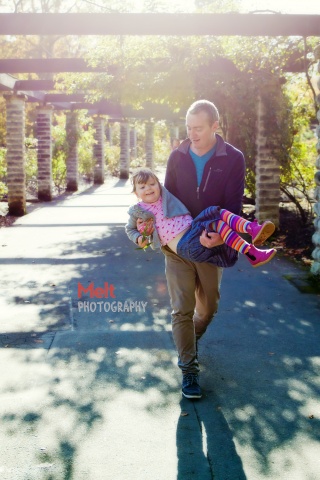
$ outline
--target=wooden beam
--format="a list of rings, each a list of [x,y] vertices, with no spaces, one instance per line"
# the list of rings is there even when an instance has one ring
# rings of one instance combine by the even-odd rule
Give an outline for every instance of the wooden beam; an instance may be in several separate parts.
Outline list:
[[[237,13],[215,14],[196,14],[181,13],[177,14],[163,13],[108,13],[104,14],[98,13],[54,13],[50,14],[40,13],[2,13],[0,17],[0,35],[7,35],[141,35],[212,35],[216,36],[225,35],[232,36],[236,35],[249,36],[320,36],[320,15],[272,14],[241,14]]]
[[[83,102],[85,99],[85,94],[73,94],[57,93],[54,93],[50,94],[46,94],[45,97],[44,101],[47,103],[62,102],[69,102],[67,103],[74,102]]]
[[[9,73],[13,74],[18,73],[49,73],[72,72],[106,72],[113,75],[117,73],[118,67],[113,65],[110,66],[90,67],[84,59],[80,58],[49,58],[47,59],[0,59],[0,73]]]
[[[46,90],[53,90],[55,85],[55,82],[51,80],[16,80],[14,87],[14,90],[37,91]]]
[[[36,59],[0,59],[0,73],[49,73],[72,72],[105,72],[111,75],[116,75],[119,71],[119,67],[115,65],[92,67],[88,65],[84,59],[80,58],[58,58]],[[211,65],[215,71],[225,73],[231,73],[239,71],[231,60],[218,56],[211,60]],[[149,58],[141,68],[149,68],[156,71],[162,72],[166,71],[172,67],[172,61],[167,58]]]

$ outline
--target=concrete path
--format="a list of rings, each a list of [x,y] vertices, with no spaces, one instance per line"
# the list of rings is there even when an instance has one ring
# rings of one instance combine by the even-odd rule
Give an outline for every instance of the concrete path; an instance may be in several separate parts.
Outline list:
[[[127,207],[133,200],[128,181],[109,180],[105,185],[46,204],[40,204],[12,227],[0,230],[0,419],[0,479],[5,480],[299,480],[320,480],[320,376],[320,297],[301,293],[283,277],[299,273],[298,268],[278,257],[265,267],[253,270],[242,256],[235,267],[224,272],[220,311],[200,345],[201,379],[204,395],[200,401],[182,400],[180,390],[180,373],[176,365],[176,355],[170,332],[170,310],[164,272],[164,260],[161,253],[137,251],[124,233]]]

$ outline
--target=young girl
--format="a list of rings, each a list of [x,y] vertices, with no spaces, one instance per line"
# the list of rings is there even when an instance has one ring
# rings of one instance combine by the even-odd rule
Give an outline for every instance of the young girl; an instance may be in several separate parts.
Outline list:
[[[147,234],[152,233],[150,243],[152,248],[159,248],[165,245],[182,257],[195,262],[208,262],[220,266],[217,261],[215,251],[218,247],[210,249],[203,247],[198,239],[203,231],[219,233],[225,243],[230,247],[245,255],[253,267],[258,267],[270,261],[276,253],[276,249],[262,250],[257,249],[254,244],[261,245],[275,230],[274,224],[268,220],[260,226],[257,221],[251,222],[217,206],[210,207],[201,212],[194,220],[185,206],[164,187],[160,183],[158,178],[150,169],[142,168],[134,173],[131,179],[133,190],[140,201],[129,209],[129,220],[125,227],[128,237],[142,248],[148,244],[148,240],[143,233],[146,229],[147,222],[152,218],[154,227]],[[252,238],[252,244],[248,243],[235,232],[248,233]],[[137,225],[138,219],[142,219],[143,223]]]

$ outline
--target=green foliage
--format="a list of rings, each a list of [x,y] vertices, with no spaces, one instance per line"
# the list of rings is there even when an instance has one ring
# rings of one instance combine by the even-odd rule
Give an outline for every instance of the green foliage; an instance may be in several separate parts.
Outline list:
[[[6,184],[7,165],[6,162],[6,149],[2,147],[1,149],[0,147],[0,199],[5,195],[7,194],[8,190]]]
[[[37,194],[37,173],[38,169],[37,162],[37,140],[31,137],[27,137],[25,140],[25,149],[26,161],[25,165],[26,179],[26,185],[29,192],[35,195]]]
[[[313,195],[316,153],[315,144],[315,138],[310,128],[310,125],[314,117],[313,101],[311,93],[307,85],[301,76],[296,75],[294,76],[288,76],[288,80],[286,86],[286,92],[288,103],[291,107],[290,112],[291,121],[289,138],[291,143],[286,146],[285,153],[285,157],[281,164],[281,176],[280,181],[281,189],[295,205],[300,215],[303,224],[311,221],[313,217],[313,211],[312,207]]]
[[[154,157],[155,165],[165,165],[170,153],[170,136],[167,124],[163,121],[157,121],[154,126]],[[120,123],[115,123],[112,127],[112,144],[106,141],[105,148],[105,160],[107,172],[112,175],[119,175],[120,149]],[[136,155],[135,157],[131,151],[130,168],[132,169],[146,165],[145,138],[145,122],[137,121],[131,124],[131,128],[134,128],[136,132]]]
[[[88,100],[106,99],[138,109],[146,102],[167,106],[174,113],[183,117],[188,106],[197,98],[206,98],[216,103],[221,115],[221,126],[224,137],[245,153],[247,165],[246,192],[255,197],[255,162],[256,154],[255,139],[257,98],[261,94],[267,106],[268,144],[281,166],[281,190],[299,207],[302,198],[304,205],[301,216],[306,204],[307,213],[303,220],[309,221],[311,214],[311,198],[316,150],[314,137],[310,133],[310,124],[315,116],[308,69],[313,61],[312,52],[319,38],[276,37],[158,36],[102,36],[78,37],[34,36],[0,37],[3,58],[61,57],[74,56],[85,58],[91,66],[111,67],[109,73],[60,74],[55,76],[57,90],[69,92],[85,92]],[[149,0],[139,5],[132,1],[114,2],[88,2],[47,0],[38,5],[32,1],[14,2],[6,0],[2,3],[16,12],[101,11],[130,11],[167,12],[182,11],[187,7],[189,11],[218,13],[244,10],[240,0],[196,0],[192,2],[163,0],[159,1]],[[53,179],[59,192],[65,187],[68,146],[66,140],[64,114],[54,114]],[[79,117],[79,173],[92,179],[94,137],[91,122],[82,112]],[[156,122],[154,140],[155,163],[164,165],[170,152],[169,132],[164,122]],[[120,154],[119,129],[115,123],[113,144],[106,143],[105,152],[107,172],[118,175]],[[131,159],[131,166],[145,164],[145,135],[143,122],[136,121],[135,125],[138,133],[137,156]],[[34,185],[36,176],[35,148],[27,148],[27,180]],[[34,105],[27,105],[27,137],[33,137]],[[5,146],[5,115],[0,115],[0,145]],[[304,76],[286,74],[291,68],[302,65],[306,70]],[[20,75],[19,78],[52,78],[45,75]],[[5,102],[0,99],[0,111],[5,112]],[[4,181],[5,174],[1,174],[1,156],[0,158],[0,180]]]
[[[118,145],[111,145],[108,141],[105,146],[105,160],[106,170],[109,174],[114,175],[114,176],[119,175],[120,153],[120,146]]]
[[[52,173],[53,181],[54,185],[59,193],[65,189],[66,185],[66,161],[67,157],[68,147],[66,139],[65,118],[64,114],[57,114],[54,116],[54,120],[52,128],[52,139],[53,143],[52,158]]]
[[[66,118],[65,114],[61,113],[55,115],[52,130],[53,147],[52,156],[52,172],[54,185],[59,193],[65,189],[66,185],[66,165],[69,148],[69,143],[67,142],[66,123]],[[74,141],[78,141],[78,149],[79,173],[88,180],[92,180],[94,160],[93,158],[94,132],[91,119],[82,112],[79,112],[78,117],[78,123],[79,127]],[[70,137],[68,139],[70,143]]]
[[[154,136],[154,159],[155,165],[165,166],[167,162],[171,150],[170,145],[170,133],[168,127],[164,121],[155,123]]]
[[[80,122],[79,137],[78,149],[79,169],[79,173],[83,176],[88,180],[91,181],[93,177],[94,160],[93,155],[93,149],[95,141],[94,138],[94,130],[90,119],[91,118],[79,115],[78,117]]]

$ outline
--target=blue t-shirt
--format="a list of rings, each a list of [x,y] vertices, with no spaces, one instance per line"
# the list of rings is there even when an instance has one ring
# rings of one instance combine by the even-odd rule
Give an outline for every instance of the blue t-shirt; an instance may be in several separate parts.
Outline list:
[[[198,186],[200,186],[204,169],[207,162],[215,152],[216,148],[215,144],[211,150],[210,150],[205,154],[201,156],[199,156],[196,154],[190,149],[189,148],[189,152],[193,160],[196,169]]]

